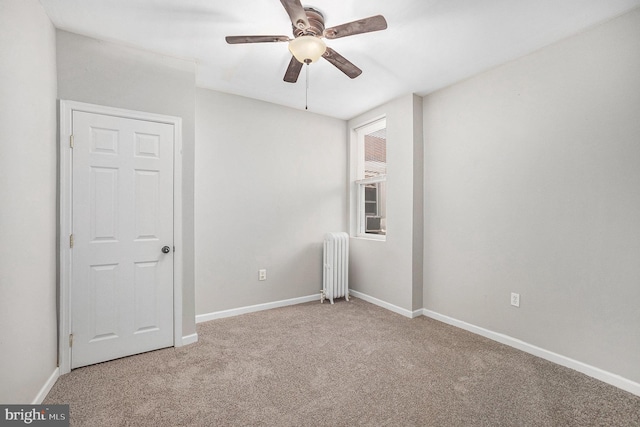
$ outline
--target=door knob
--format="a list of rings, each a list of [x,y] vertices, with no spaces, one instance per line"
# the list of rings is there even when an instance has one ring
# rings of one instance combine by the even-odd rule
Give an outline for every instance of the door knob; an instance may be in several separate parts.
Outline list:
[[[165,247],[162,247],[161,251],[166,254],[170,252],[171,250],[172,249],[168,246],[163,246]]]

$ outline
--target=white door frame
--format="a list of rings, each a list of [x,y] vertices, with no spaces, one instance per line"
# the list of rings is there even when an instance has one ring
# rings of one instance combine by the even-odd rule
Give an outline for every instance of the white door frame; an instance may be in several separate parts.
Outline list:
[[[184,249],[182,243],[182,119],[178,117],[168,116],[65,100],[61,100],[59,112],[60,116],[59,165],[59,207],[60,211],[59,238],[59,362],[60,375],[71,371],[70,335],[71,331],[71,313],[70,294],[72,274],[72,259],[69,239],[72,231],[72,161],[71,150],[72,120],[73,112],[76,111],[169,124],[174,125],[174,201],[173,205],[174,223],[174,245],[176,249],[174,256],[173,285],[174,311],[174,347],[183,346],[182,333],[182,274]]]

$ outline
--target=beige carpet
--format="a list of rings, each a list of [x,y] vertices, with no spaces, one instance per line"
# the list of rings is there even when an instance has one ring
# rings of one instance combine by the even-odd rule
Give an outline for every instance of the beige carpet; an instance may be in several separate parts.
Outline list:
[[[348,303],[340,299],[335,305],[310,303],[198,324],[199,343],[178,349],[170,348],[75,370],[59,379],[44,403],[69,403],[73,426],[526,426],[640,426],[640,398],[581,374],[465,331],[424,317],[408,319],[358,299]]]

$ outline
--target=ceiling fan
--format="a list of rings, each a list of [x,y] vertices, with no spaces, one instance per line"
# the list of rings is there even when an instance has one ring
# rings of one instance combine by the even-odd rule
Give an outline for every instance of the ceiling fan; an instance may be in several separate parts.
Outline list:
[[[333,39],[364,33],[387,29],[387,22],[383,16],[378,15],[325,29],[323,13],[311,7],[303,7],[299,0],[280,0],[291,20],[294,38],[292,39],[284,35],[261,35],[239,36],[227,36],[226,41],[230,44],[283,42],[289,42],[289,49],[293,55],[284,77],[285,82],[293,83],[297,81],[303,64],[310,64],[322,57],[332,64],[352,79],[360,75],[363,71],[325,44],[322,38]]]

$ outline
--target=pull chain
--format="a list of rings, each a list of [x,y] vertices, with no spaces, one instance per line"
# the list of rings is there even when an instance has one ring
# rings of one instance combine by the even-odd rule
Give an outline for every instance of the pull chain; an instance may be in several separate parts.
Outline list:
[[[309,65],[313,62],[309,59],[307,59],[303,61],[306,65],[306,80],[305,99],[305,110],[308,110],[308,99],[309,79]]]
[[[305,101],[305,110],[308,110],[308,100],[309,80],[309,63],[307,63],[305,69],[306,67],[306,82]]]

